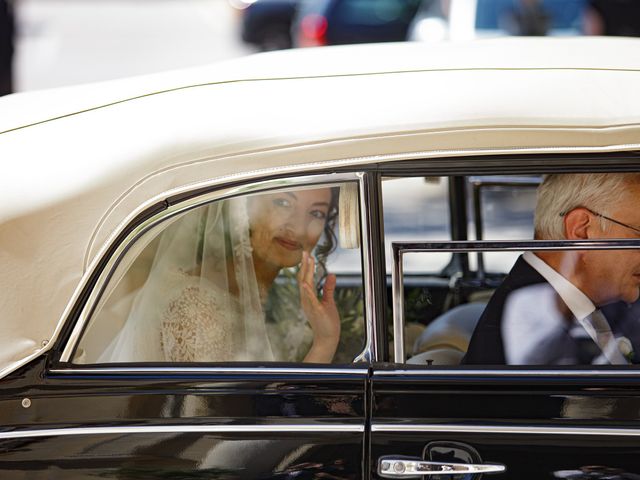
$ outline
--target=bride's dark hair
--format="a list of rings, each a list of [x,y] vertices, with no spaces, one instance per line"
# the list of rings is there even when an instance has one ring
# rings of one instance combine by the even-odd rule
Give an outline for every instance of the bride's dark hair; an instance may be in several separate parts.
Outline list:
[[[320,274],[320,281],[324,280],[327,274],[326,266],[326,262],[329,255],[334,252],[337,247],[337,236],[335,231],[338,214],[339,197],[340,187],[331,187],[331,194],[330,203],[321,241],[315,248],[315,254]]]

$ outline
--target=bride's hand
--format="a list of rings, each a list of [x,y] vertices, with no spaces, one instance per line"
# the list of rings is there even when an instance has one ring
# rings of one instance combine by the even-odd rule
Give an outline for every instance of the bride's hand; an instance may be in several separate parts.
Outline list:
[[[301,305],[305,315],[313,331],[313,343],[304,360],[305,362],[322,363],[330,363],[336,350],[340,337],[340,319],[334,298],[334,293],[336,285],[336,276],[332,274],[327,276],[324,286],[322,299],[318,300],[314,282],[315,261],[312,255],[304,250],[302,258],[302,263],[298,275]]]

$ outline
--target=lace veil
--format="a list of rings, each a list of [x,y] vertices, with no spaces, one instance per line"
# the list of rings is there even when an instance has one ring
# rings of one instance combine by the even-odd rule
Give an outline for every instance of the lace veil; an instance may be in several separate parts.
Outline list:
[[[181,361],[193,362],[273,360],[273,353],[268,340],[264,314],[252,258],[246,197],[238,197],[199,207],[183,214],[162,232],[147,280],[136,293],[123,327],[99,358],[98,362]]]

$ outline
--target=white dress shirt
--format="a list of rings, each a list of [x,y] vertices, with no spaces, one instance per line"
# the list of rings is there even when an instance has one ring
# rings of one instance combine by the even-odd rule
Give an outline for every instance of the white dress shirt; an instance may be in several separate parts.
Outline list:
[[[590,316],[596,311],[596,307],[590,299],[579,289],[567,279],[532,252],[528,251],[523,254],[523,259],[543,277],[555,291],[561,299],[567,306],[579,324],[593,341],[598,344],[597,334],[595,329],[591,323]],[[619,355],[619,352],[612,353],[613,350],[617,350],[617,344],[614,340],[614,344],[604,349],[603,354],[605,358],[603,360],[609,363],[619,363],[613,360]],[[596,360],[596,363],[601,363],[601,361]]]
[[[528,251],[523,254],[523,259],[543,277],[553,288],[567,306],[573,315],[589,334],[591,338],[595,338],[595,331],[589,323],[583,321],[597,309],[592,301],[580,290],[568,280],[532,252]]]

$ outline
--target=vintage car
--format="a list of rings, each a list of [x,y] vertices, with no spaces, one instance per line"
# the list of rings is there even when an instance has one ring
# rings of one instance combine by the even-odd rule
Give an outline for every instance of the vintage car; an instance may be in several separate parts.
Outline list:
[[[639,237],[593,241],[532,240],[536,189],[545,174],[640,172],[640,40],[587,38],[555,39],[519,38],[433,45],[391,44],[323,48],[261,54],[207,67],[92,85],[12,95],[0,100],[0,156],[3,165],[0,210],[1,315],[0,354],[0,479],[88,478],[349,479],[421,477],[469,479],[491,472],[498,478],[632,479],[640,476],[640,370],[632,364],[553,363],[469,364],[464,356],[481,313],[522,251],[634,252],[640,245]]]

